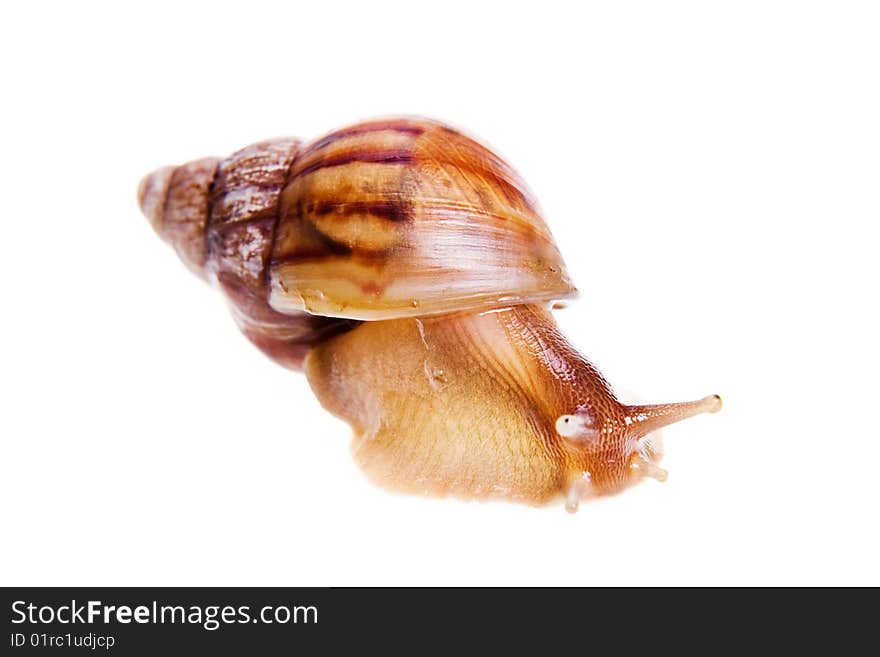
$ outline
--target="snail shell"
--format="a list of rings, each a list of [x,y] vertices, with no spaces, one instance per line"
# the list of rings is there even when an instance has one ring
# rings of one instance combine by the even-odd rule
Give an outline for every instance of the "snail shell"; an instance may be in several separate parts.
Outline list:
[[[160,236],[171,244],[188,267],[223,291],[244,334],[278,363],[304,371],[323,406],[353,425],[357,460],[381,483],[404,490],[469,497],[504,497],[538,504],[563,493],[571,510],[582,496],[614,491],[645,476],[666,477],[657,465],[660,446],[646,438],[658,426],[721,407],[717,396],[683,404],[626,407],[617,400],[605,380],[562,336],[545,305],[576,294],[555,242],[528,189],[511,167],[483,145],[440,123],[422,119],[386,119],[355,124],[303,145],[295,138],[272,139],[246,147],[226,159],[210,158],[158,170],[143,180],[139,192],[140,207]]]

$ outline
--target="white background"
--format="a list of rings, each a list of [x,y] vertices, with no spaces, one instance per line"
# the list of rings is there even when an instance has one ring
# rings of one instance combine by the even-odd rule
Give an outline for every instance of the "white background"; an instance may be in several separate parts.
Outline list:
[[[0,343],[0,583],[8,585],[717,584],[880,584],[878,525],[877,247],[880,200],[880,15],[874,2],[795,2],[417,3],[183,3],[22,5],[0,9],[2,238],[2,339]],[[396,113],[432,115],[463,127],[493,146],[519,169],[539,199],[583,296],[557,316],[565,331],[619,389],[658,403],[721,393],[725,410],[666,430],[668,483],[650,481],[568,515],[562,509],[404,497],[369,484],[349,456],[349,428],[320,409],[302,376],[274,366],[239,335],[220,297],[188,273],[140,216],[134,197],[140,176],[158,165],[232,151],[260,138],[289,134],[310,138],[361,118]]]

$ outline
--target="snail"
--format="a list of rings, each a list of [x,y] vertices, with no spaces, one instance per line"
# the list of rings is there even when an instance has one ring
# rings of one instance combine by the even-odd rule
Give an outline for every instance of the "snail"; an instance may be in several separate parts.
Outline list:
[[[401,491],[472,498],[502,498],[537,505],[562,497],[571,512],[583,498],[615,492],[647,476],[663,481],[667,473],[657,465],[661,445],[651,435],[661,427],[701,413],[721,410],[717,394],[687,403],[627,406],[618,401],[605,379],[560,333],[550,311],[553,305],[576,294],[559,251],[533,197],[515,171],[487,147],[440,122],[412,117],[360,122],[305,144],[291,137],[255,143],[224,159],[207,158],[155,171],[144,178],[137,193],[142,212],[190,269],[222,290],[243,333],[272,360],[305,374],[321,405],[353,427],[353,455],[373,481]]]

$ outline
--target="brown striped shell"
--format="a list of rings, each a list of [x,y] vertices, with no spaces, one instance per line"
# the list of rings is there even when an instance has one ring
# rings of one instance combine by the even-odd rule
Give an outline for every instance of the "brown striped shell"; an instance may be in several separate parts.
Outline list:
[[[298,368],[306,351],[318,341],[353,326],[353,320],[377,320],[475,310],[560,299],[575,294],[558,249],[525,184],[503,160],[475,141],[442,124],[424,119],[388,119],[361,123],[334,132],[302,147],[297,139],[281,138],[250,145],[225,159],[209,158],[159,170],[143,180],[139,193],[142,208],[159,234],[173,245],[186,265],[222,288],[244,333],[271,357]]]
[[[281,197],[280,216],[270,264],[270,305],[281,312],[301,310],[320,315],[370,320],[427,315],[552,300],[570,296],[575,291],[566,274],[562,258],[524,183],[506,163],[482,145],[442,124],[423,120],[371,121],[340,130],[305,146],[295,161]]]

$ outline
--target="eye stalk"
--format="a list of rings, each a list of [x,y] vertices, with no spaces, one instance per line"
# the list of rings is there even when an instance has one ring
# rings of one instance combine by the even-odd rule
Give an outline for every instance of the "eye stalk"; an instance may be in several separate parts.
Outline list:
[[[689,402],[662,404],[627,406],[625,420],[631,434],[640,437],[645,436],[664,427],[702,413],[716,413],[720,411],[722,406],[722,399],[717,395],[711,395],[702,399]]]

